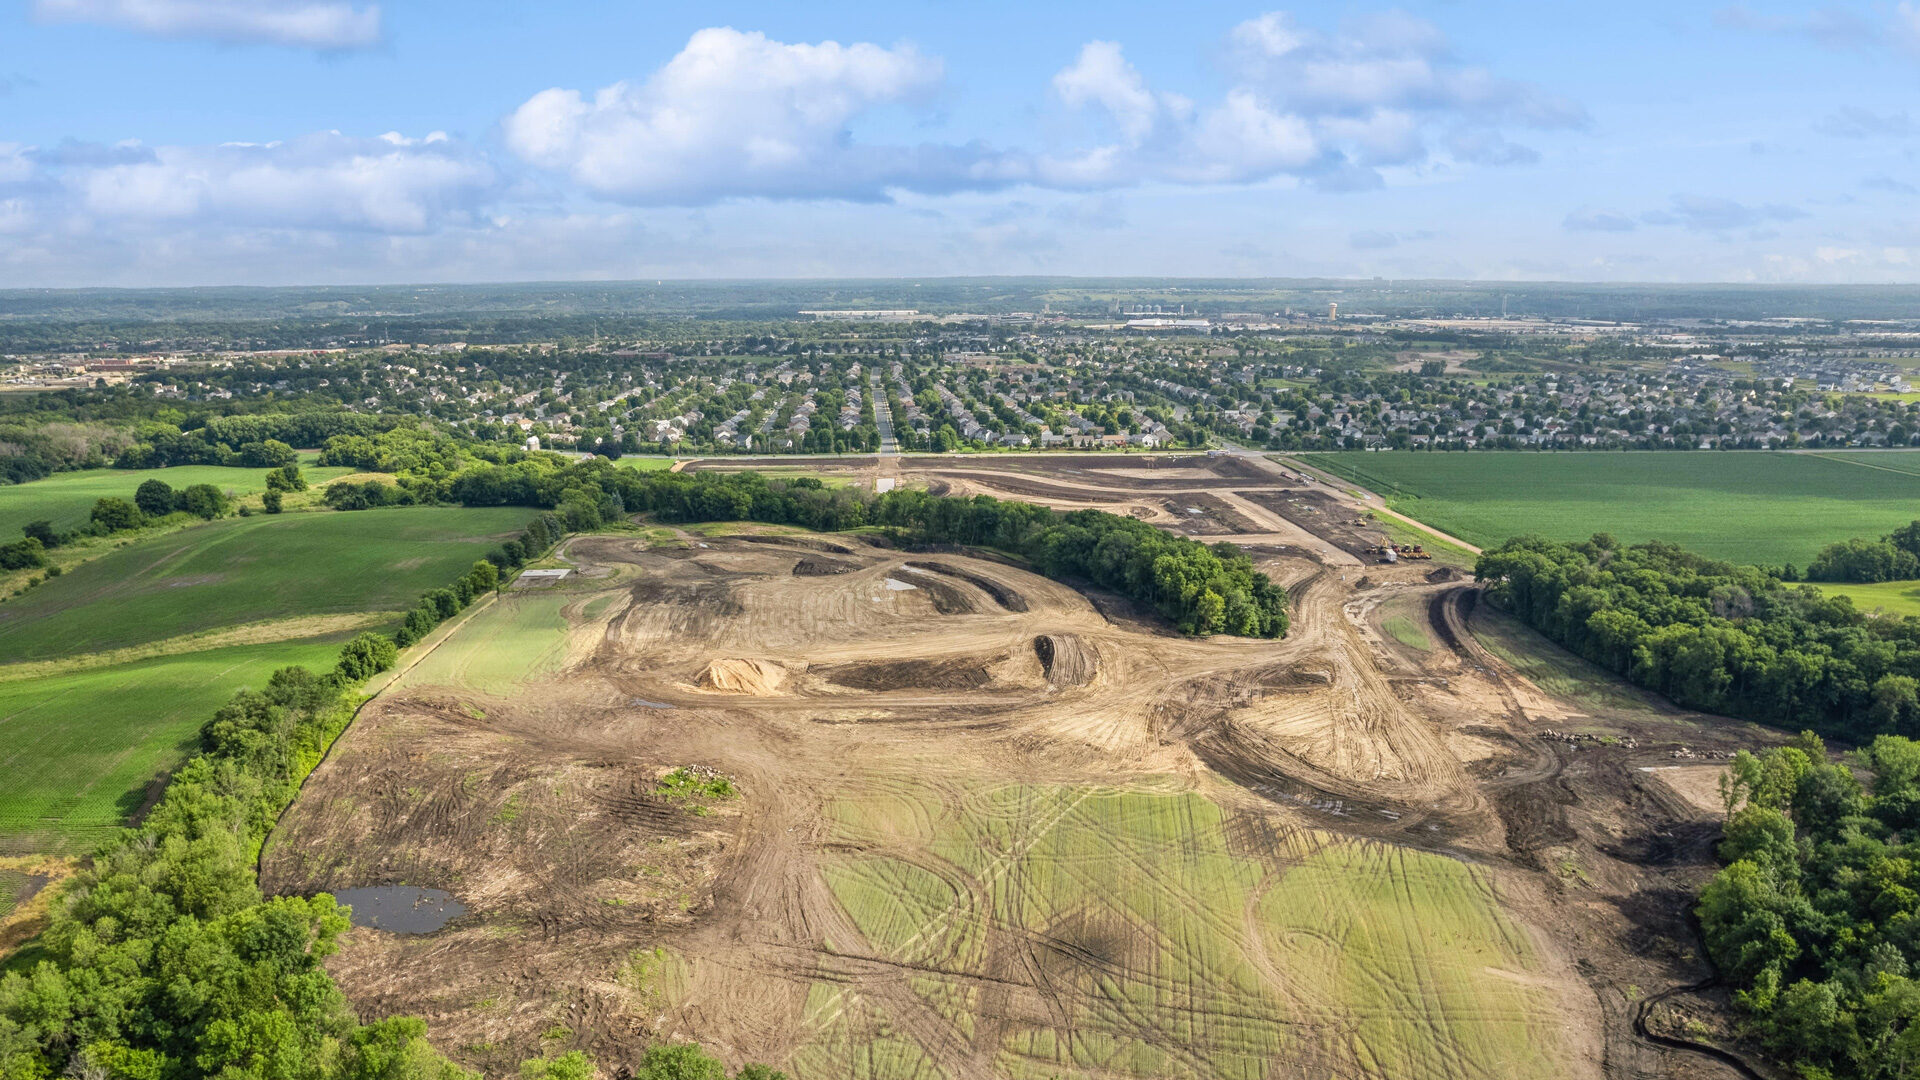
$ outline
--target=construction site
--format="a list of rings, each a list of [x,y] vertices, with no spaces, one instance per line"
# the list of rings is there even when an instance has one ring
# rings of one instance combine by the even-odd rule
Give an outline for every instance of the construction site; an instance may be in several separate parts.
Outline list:
[[[585,1048],[610,1072],[661,1040],[695,1040],[729,1062],[764,1061],[797,1077],[1726,1077],[1753,1074],[1687,916],[1687,899],[1711,872],[1720,811],[1714,780],[1727,753],[1779,742],[1778,732],[1678,710],[1587,667],[1486,606],[1452,538],[1396,539],[1377,500],[1284,463],[1246,455],[902,457],[808,463],[823,477],[1118,512],[1210,542],[1230,540],[1291,595],[1293,625],[1284,641],[1184,637],[1128,599],[1043,577],[990,550],[907,551],[880,534],[823,535],[745,524],[575,537],[560,552],[571,573],[504,594],[439,630],[364,708],[262,852],[262,886],[273,895],[407,886],[442,898],[430,933],[356,925],[329,966],[361,1016],[422,1015],[446,1053],[493,1076],[538,1053]]]

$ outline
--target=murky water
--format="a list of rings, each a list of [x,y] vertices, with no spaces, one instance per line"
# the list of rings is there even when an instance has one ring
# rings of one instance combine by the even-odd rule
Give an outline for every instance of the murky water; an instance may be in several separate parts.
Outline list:
[[[429,933],[439,930],[468,910],[449,893],[442,890],[412,886],[397,885],[346,889],[334,893],[337,902],[352,906],[351,925],[407,934]]]
[[[886,577],[884,583],[886,588],[893,591],[902,591],[915,590],[919,587],[914,584],[891,577]]]

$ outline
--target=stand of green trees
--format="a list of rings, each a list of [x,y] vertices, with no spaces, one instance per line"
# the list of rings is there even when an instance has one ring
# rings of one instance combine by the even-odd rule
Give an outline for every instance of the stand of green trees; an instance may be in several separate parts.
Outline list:
[[[1788,747],[1737,756],[1722,786],[1730,814],[1719,854],[1727,865],[1703,891],[1698,911],[1709,953],[1735,993],[1755,1035],[1808,1079],[1910,1077],[1920,1065],[1920,982],[1913,977],[1920,952],[1920,744],[1898,736],[1880,736],[1856,757],[1871,781],[1865,790],[1848,765],[1830,761],[1818,737],[1808,733]]]
[[[1554,641],[1598,665],[1691,708],[1861,740],[1878,733],[1920,736],[1920,618],[1867,618],[1842,597],[1825,597],[1816,588],[1786,584],[1775,570],[1713,561],[1659,541],[1625,548],[1603,533],[1583,543],[1563,544],[1536,537],[1515,538],[1479,557],[1476,578],[1490,584],[1490,599]]]
[[[1905,580],[1920,577],[1920,521],[1916,521],[1876,540],[1857,538],[1825,546],[1808,568],[1805,576],[1811,581],[1870,583]]]
[[[420,500],[447,499],[469,505],[521,505],[553,507],[573,529],[593,528],[628,513],[649,512],[668,522],[747,520],[833,531],[872,525],[895,529],[915,542],[987,546],[1020,555],[1049,577],[1085,579],[1153,607],[1187,634],[1283,637],[1288,625],[1286,593],[1254,569],[1250,558],[1228,544],[1207,545],[1168,533],[1131,518],[1090,510],[1062,514],[1041,506],[987,497],[950,498],[902,488],[876,496],[853,489],[828,489],[816,479],[770,480],[756,473],[646,472],[620,468],[603,459],[568,463],[536,455],[514,464],[474,466],[442,482],[406,475],[400,481]]]

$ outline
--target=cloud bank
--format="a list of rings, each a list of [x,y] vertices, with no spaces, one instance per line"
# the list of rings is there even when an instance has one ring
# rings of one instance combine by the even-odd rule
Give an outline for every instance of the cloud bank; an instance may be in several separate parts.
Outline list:
[[[33,0],[33,13],[42,21],[102,25],[160,38],[205,40],[227,44],[267,44],[332,51],[368,48],[381,41],[381,12],[377,4],[358,8],[349,3],[306,0]]]

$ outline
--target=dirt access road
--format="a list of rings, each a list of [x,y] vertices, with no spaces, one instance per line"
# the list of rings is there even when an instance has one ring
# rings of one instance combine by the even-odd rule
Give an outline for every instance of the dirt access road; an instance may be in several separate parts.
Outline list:
[[[445,1050],[494,1075],[531,1053],[583,1046],[611,1071],[660,1038],[694,1038],[733,1061],[766,1060],[799,1076],[1722,1076],[1726,1065],[1635,1036],[1635,1006],[1644,993],[1706,978],[1684,911],[1709,862],[1716,820],[1668,777],[1767,734],[1674,711],[1618,688],[1591,694],[1571,658],[1518,641],[1455,573],[1427,565],[1365,566],[1331,496],[1240,458],[1072,457],[897,461],[905,482],[1121,512],[1243,545],[1294,598],[1294,628],[1284,642],[1182,638],[1119,598],[1046,580],[983,553],[912,553],[853,538],[779,534],[683,537],[651,548],[618,536],[576,539],[565,552],[580,571],[565,589],[503,597],[365,710],[270,841],[262,882],[276,893],[396,883],[449,889],[470,913],[429,936],[355,929],[330,965],[362,1015],[424,1014]],[[730,776],[741,797],[685,800],[659,788],[662,775],[689,764]],[[1696,993],[1660,1006],[1721,1025],[1725,1003]]]

